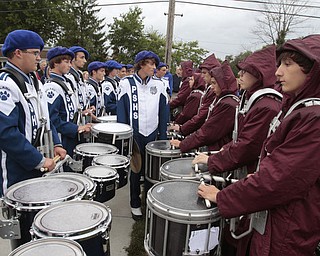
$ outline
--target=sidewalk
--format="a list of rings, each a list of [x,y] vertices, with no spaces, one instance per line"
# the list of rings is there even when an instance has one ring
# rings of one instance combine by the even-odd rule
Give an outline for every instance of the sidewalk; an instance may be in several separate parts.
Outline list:
[[[129,181],[128,184],[120,189],[116,191],[116,194],[114,198],[104,204],[111,208],[112,224],[111,229],[110,240],[111,252],[111,256],[126,256],[127,254],[125,249],[129,246],[131,239],[130,234],[131,236],[132,226],[134,221],[131,217],[129,202]],[[1,250],[0,252],[0,256],[7,256],[11,251],[10,240],[0,238],[0,246]],[[1,212],[0,214],[0,219],[3,219]]]

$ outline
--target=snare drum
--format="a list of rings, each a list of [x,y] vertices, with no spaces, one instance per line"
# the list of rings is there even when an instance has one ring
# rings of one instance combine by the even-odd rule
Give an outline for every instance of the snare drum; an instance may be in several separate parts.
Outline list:
[[[146,164],[146,179],[152,183],[156,183],[161,180],[160,179],[160,173],[159,175],[161,165],[167,161],[172,159],[181,157],[181,153],[180,149],[172,149],[169,140],[157,140],[159,141],[155,141],[149,142],[146,146],[146,160],[145,158]]]
[[[126,124],[120,123],[100,123],[93,126],[92,127],[92,132],[93,138],[96,138],[96,141],[114,145],[118,148],[121,155],[128,156],[132,154],[132,141],[133,131],[132,127]]]
[[[115,145],[110,145],[102,143],[84,143],[77,145],[74,150],[75,156],[75,160],[80,161],[78,160],[82,160],[82,173],[87,167],[92,165],[92,161],[93,157],[100,155],[106,154],[117,153],[118,151],[117,147],[113,146]]]
[[[65,178],[72,177],[70,178],[76,179],[82,182],[86,187],[87,191],[86,195],[81,199],[86,200],[93,200],[94,196],[95,198],[96,190],[96,184],[91,178],[86,175],[78,173],[68,172],[62,172],[60,173],[56,173],[51,175],[54,177],[61,178]]]
[[[186,157],[188,158],[179,158],[170,160],[166,162],[161,166],[160,171],[160,176],[161,180],[183,179],[190,180],[200,180],[200,176],[199,174],[195,172],[193,165],[192,167],[192,162],[194,158],[190,157]],[[202,175],[206,174],[209,175],[208,169],[207,165],[202,164],[198,164],[198,168]]]
[[[77,179],[71,178],[66,178],[62,179],[51,176],[31,179],[20,182],[8,188],[8,189],[4,196],[3,201],[7,210],[6,214],[8,219],[15,218],[19,220],[21,235],[21,239],[10,239],[12,250],[23,244],[30,241],[31,237],[29,232],[33,219],[37,212],[53,204],[66,201],[75,200],[81,200],[87,192],[85,185]]]
[[[107,201],[111,199],[115,196],[116,184],[118,177],[116,170],[113,168],[105,166],[88,166],[84,172],[84,174],[91,178],[96,184],[97,186],[97,191],[95,195],[94,200],[102,203]]]
[[[109,235],[111,220],[111,212],[109,208],[98,202],[81,200],[83,201],[64,202],[60,204],[54,205],[42,210],[35,216],[31,231],[30,232],[35,239],[53,237],[63,237],[77,242],[81,245],[87,256],[105,256],[106,251],[109,249]]]
[[[103,123],[116,123],[117,121],[117,115],[107,115],[105,116],[97,117],[98,122]]]
[[[218,243],[219,229],[218,227],[220,218],[217,207],[207,209],[204,200],[198,197],[197,193],[199,182],[187,180],[171,180],[157,183],[148,191],[147,198],[147,216],[144,243],[144,246],[149,255],[165,256],[166,255],[208,255]]]
[[[76,242],[68,239],[62,238],[45,238],[43,239],[35,240],[22,245],[10,253],[9,256],[65,256],[86,256],[81,246]]]
[[[107,166],[112,167],[117,171],[119,178],[118,186],[117,187],[118,189],[126,185],[128,181],[128,176],[130,161],[127,157],[120,155],[114,154],[110,154],[108,155],[103,155],[94,157],[93,162],[92,160],[93,165],[98,166]]]

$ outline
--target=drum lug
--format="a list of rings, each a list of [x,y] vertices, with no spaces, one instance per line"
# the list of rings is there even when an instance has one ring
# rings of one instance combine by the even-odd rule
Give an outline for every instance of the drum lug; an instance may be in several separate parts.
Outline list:
[[[21,238],[20,225],[19,220],[15,219],[11,219],[9,220],[0,220],[0,237],[4,239],[19,239]]]

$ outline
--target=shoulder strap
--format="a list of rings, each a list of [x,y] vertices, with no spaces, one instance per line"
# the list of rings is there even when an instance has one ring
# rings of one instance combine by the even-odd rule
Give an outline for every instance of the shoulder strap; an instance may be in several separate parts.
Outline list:
[[[98,95],[99,91],[97,84],[96,84],[91,80],[90,79],[86,82],[91,85],[92,85]]]
[[[54,82],[61,86],[64,91],[68,94],[70,93],[70,91],[67,87],[66,85],[62,80],[54,78],[51,78],[47,81],[50,82]]]
[[[202,95],[204,94],[204,92],[198,89],[194,89],[196,90],[192,90],[191,93],[191,94],[194,93],[198,92],[199,93]]]
[[[300,105],[304,105],[304,107],[307,107],[316,105],[320,105],[320,98],[305,98],[307,99],[303,99],[299,101],[292,105],[288,111],[285,115],[284,118],[285,118],[292,113],[292,111]]]
[[[19,72],[12,68],[8,67],[4,67],[0,69],[0,73],[5,72],[9,74],[9,75],[14,81],[17,84],[23,95],[28,92],[26,87],[24,78],[23,77]],[[34,72],[30,73],[34,85],[37,92],[39,91],[39,83],[37,78]]]
[[[71,72],[69,73],[73,75],[77,83],[81,82],[80,81],[79,74],[77,74],[75,70],[72,68],[71,67],[69,72]]]
[[[105,80],[111,83],[114,88],[115,91],[117,89],[117,85],[115,80],[114,80],[109,77],[105,77]],[[130,83],[130,80],[129,81]]]

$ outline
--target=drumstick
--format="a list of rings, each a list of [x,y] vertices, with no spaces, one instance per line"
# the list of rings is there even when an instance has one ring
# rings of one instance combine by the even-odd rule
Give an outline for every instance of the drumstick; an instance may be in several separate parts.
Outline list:
[[[53,160],[55,164],[60,160],[60,156],[58,155],[54,157]],[[48,170],[48,168],[46,167],[41,167],[40,170],[42,172],[47,172]]]
[[[205,201],[206,207],[209,208],[211,207],[211,203],[208,199],[204,199]],[[200,173],[199,170],[198,164],[196,162],[195,167],[195,171],[196,173]],[[204,179],[202,175],[201,175],[200,179],[200,183],[204,185],[205,185]]]

